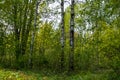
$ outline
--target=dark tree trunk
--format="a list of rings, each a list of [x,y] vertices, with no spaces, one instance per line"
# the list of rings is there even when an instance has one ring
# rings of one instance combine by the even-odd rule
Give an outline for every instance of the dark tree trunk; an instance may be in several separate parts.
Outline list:
[[[65,41],[64,34],[64,0],[61,0],[61,18],[62,16],[61,23],[61,72],[63,70],[64,66],[64,45]]]
[[[14,4],[13,12],[14,16],[14,27],[15,39],[15,43],[16,41],[15,45],[15,49],[16,57],[16,62],[18,58],[20,53],[20,33],[17,26],[17,20],[16,22],[17,18],[17,6],[18,5]]]
[[[15,62],[16,66],[15,66],[18,70],[19,65],[19,61],[20,51],[20,33],[19,28],[17,24],[17,12],[18,8],[16,3],[14,3],[13,7],[14,21],[14,27],[15,41],[15,51],[16,61],[15,59],[16,63]]]
[[[24,14],[23,18],[24,16],[23,23],[22,30],[21,34],[22,32],[21,36],[22,34],[21,39],[21,55],[24,55],[25,53],[27,40],[26,39],[28,38],[25,38],[29,36],[25,36],[29,33],[26,34],[25,31],[26,33],[26,26],[28,25],[26,25],[28,18],[27,20],[28,8],[28,0],[25,6]]]
[[[69,71],[73,71],[74,69],[74,0],[71,0],[71,13],[70,26],[70,47],[69,60]]]

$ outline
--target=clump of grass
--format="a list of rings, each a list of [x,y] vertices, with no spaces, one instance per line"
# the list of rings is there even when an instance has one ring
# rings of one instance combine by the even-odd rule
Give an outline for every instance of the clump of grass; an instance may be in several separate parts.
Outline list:
[[[45,71],[45,73],[41,72],[43,71],[39,72],[29,71],[25,70],[21,71],[12,70],[4,69],[0,69],[0,80],[107,80],[106,75],[106,73],[96,73],[86,72],[82,72],[74,74],[69,75],[65,74],[60,74],[50,73],[49,71]]]
[[[14,70],[10,71],[12,70],[0,69],[0,80],[36,80],[36,77],[34,75],[32,76],[29,75],[24,72],[20,71],[12,71]]]

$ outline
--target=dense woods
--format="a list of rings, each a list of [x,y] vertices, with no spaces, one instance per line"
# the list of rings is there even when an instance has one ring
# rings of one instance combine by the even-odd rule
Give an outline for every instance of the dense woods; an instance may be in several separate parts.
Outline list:
[[[101,74],[99,78],[93,79],[94,78],[88,79],[83,79],[79,78],[73,79],[67,79],[70,80],[120,80],[120,9],[119,0],[0,0],[0,66],[3,68],[19,70],[25,69],[26,70],[30,70],[43,71],[66,75],[77,74],[83,74],[88,73]],[[44,80],[50,80],[48,79],[41,79]],[[63,78],[59,80],[64,80]],[[52,79],[55,80],[57,79]]]

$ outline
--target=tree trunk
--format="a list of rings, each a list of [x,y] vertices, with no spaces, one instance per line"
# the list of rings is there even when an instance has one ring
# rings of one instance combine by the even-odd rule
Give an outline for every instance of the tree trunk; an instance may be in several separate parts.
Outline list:
[[[69,70],[70,72],[74,70],[74,0],[71,0],[71,13],[70,26],[70,47],[69,60]]]
[[[61,67],[61,72],[63,70],[64,66],[64,41],[65,43],[64,39],[65,41],[64,34],[64,0],[61,0],[61,18],[62,16],[61,23],[61,65],[60,63]]]
[[[18,68],[18,60],[20,53],[20,34],[17,24],[17,6],[14,2],[13,10],[14,18],[14,27],[15,41],[15,51],[16,61],[15,59],[16,63],[16,66],[14,67]]]
[[[35,33],[37,20],[37,16],[38,12],[37,13],[38,7],[40,2],[36,1],[36,7],[35,12],[34,23],[34,27],[32,33],[31,41],[30,48],[30,53],[29,58],[30,56],[29,61],[29,65],[31,69],[33,65],[32,62],[32,57],[34,45]]]

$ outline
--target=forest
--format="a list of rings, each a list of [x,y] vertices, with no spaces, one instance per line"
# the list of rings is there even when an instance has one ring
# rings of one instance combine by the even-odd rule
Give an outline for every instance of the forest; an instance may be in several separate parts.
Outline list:
[[[120,80],[120,4],[119,0],[0,0],[0,80]]]

